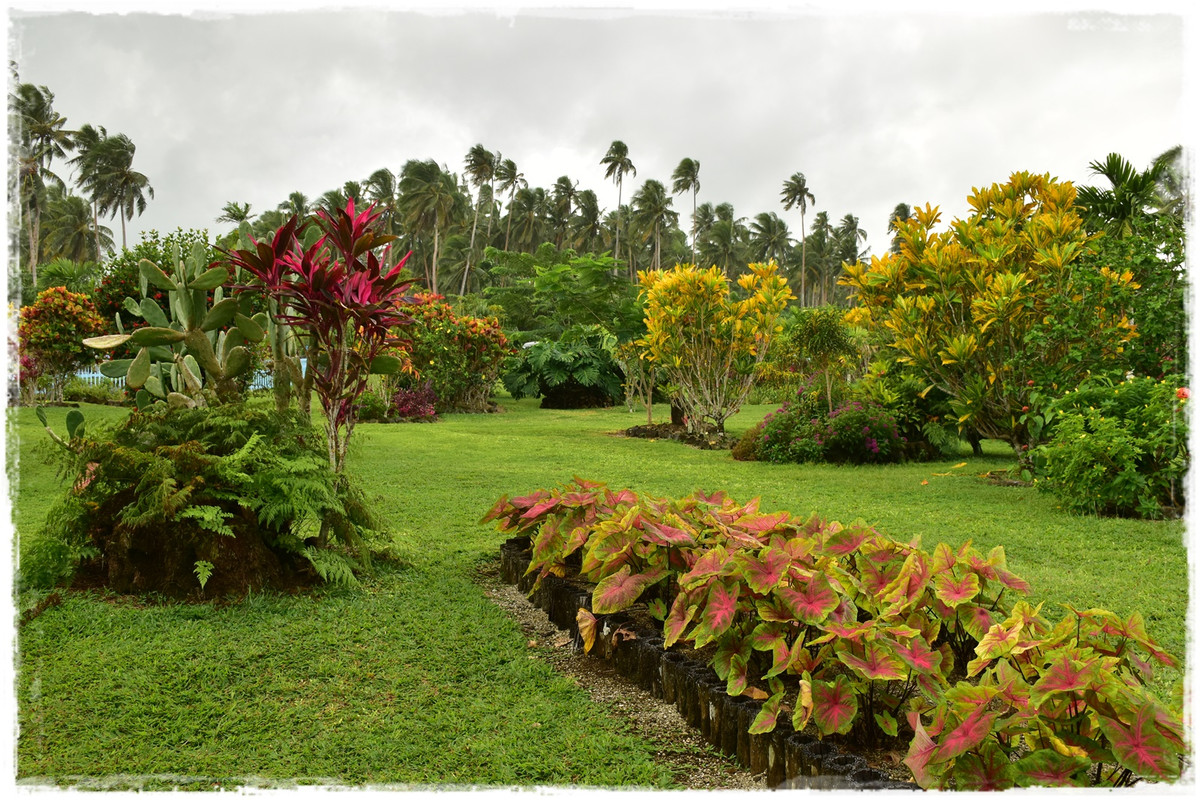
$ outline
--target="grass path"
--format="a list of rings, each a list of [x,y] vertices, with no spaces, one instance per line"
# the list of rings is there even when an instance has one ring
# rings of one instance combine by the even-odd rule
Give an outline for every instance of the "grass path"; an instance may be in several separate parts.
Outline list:
[[[434,425],[362,425],[355,431],[351,467],[381,511],[405,566],[387,569],[361,591],[330,591],[299,598],[259,596],[231,606],[150,606],[93,595],[72,594],[19,631],[19,777],[158,775],[169,786],[182,774],[231,783],[259,780],[369,784],[558,784],[668,786],[673,778],[654,762],[650,747],[588,701],[582,692],[528,652],[519,630],[470,581],[477,564],[494,557],[504,536],[476,522],[497,498],[563,482],[575,475],[662,496],[723,488],[737,500],[761,497],[763,507],[848,521],[861,517],[897,539],[921,536],[926,547],[971,539],[982,552],[1003,543],[1011,568],[1033,584],[1034,600],[1143,613],[1153,636],[1182,657],[1186,643],[1187,565],[1182,524],[1070,517],[1034,489],[993,486],[975,475],[1010,463],[1002,446],[977,459],[856,469],[824,466],[781,466],[734,462],[727,452],[702,452],[675,443],[625,439],[610,434],[644,418],[621,410],[541,411],[532,401],[505,402],[505,414],[451,417]],[[29,409],[14,412],[20,437],[20,480],[15,509],[21,542],[32,538],[61,488],[33,445],[45,438]],[[758,421],[771,408],[751,406],[729,424],[736,433]],[[87,408],[89,420],[119,415],[117,409]],[[17,598],[20,611],[41,597],[30,592]],[[63,410],[54,410],[50,422],[61,430]],[[1164,695],[1174,677],[1165,675],[1159,687]]]

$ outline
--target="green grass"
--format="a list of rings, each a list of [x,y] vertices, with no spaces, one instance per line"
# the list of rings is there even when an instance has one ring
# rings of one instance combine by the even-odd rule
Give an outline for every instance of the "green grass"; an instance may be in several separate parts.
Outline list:
[[[387,569],[361,591],[324,592],[298,598],[262,596],[224,607],[147,605],[93,595],[73,594],[19,631],[19,777],[124,775],[201,776],[224,782],[336,782],[352,784],[561,784],[666,786],[672,777],[654,764],[651,749],[528,649],[517,627],[485,599],[471,577],[478,565],[495,556],[504,535],[475,523],[498,498],[564,482],[576,475],[661,496],[722,488],[739,501],[761,496],[763,507],[848,521],[861,517],[895,538],[959,544],[969,539],[982,551],[1004,544],[1011,569],[1031,582],[1034,598],[1054,614],[1058,603],[1144,613],[1152,635],[1180,658],[1185,654],[1188,577],[1182,523],[1076,518],[1058,510],[1052,498],[1029,488],[995,486],[976,476],[1012,463],[1004,447],[989,442],[986,457],[883,467],[784,466],[734,462],[728,453],[610,435],[645,418],[622,410],[544,411],[525,401],[504,403],[505,414],[449,417],[433,425],[360,425],[355,432],[351,468],[381,511],[404,567]],[[29,409],[13,412],[20,435],[19,489],[14,506],[22,549],[62,489],[34,444],[45,438]],[[771,407],[748,407],[728,427],[736,434],[760,420]],[[119,409],[86,407],[89,420],[120,417]],[[1164,673],[1156,687],[1164,696],[1178,675]],[[51,424],[61,431],[64,410],[50,410]],[[28,592],[17,599],[21,610],[40,599]]]

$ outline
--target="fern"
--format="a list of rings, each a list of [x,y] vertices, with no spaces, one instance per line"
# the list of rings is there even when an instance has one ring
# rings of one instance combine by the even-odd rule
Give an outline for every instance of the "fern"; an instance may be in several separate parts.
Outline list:
[[[211,576],[214,570],[214,565],[210,562],[203,560],[197,560],[194,565],[194,573],[196,574],[202,590],[204,589],[208,580]]]
[[[216,506],[210,505],[194,505],[187,508],[178,514],[178,518],[195,520],[200,528],[228,537],[236,537],[235,531],[226,523],[233,515]]]
[[[333,585],[349,588],[354,588],[360,585],[354,571],[354,563],[344,555],[334,550],[311,547],[304,548],[303,554],[313,567],[322,580]]]

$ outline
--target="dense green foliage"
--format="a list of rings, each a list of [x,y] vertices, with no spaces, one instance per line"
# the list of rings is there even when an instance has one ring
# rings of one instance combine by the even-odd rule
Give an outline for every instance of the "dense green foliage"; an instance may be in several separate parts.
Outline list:
[[[135,411],[116,427],[92,432],[74,431],[64,452],[63,474],[80,476],[52,511],[22,567],[22,580],[44,588],[69,579],[82,564],[116,591],[183,595],[206,590],[220,594],[264,587],[287,588],[312,572],[331,582],[355,583],[354,572],[370,562],[362,540],[372,524],[358,492],[335,480],[326,462],[319,434],[293,417],[232,405],[215,408]],[[316,546],[322,521],[335,519],[332,548]]]
[[[505,387],[514,398],[541,397],[544,408],[584,408],[612,406],[623,398],[623,373],[616,357],[616,337],[600,325],[579,325],[565,330],[558,339],[537,341],[527,345],[510,358],[502,377]]]
[[[1053,402],[1050,411],[1054,416],[1053,438],[1038,450],[1040,487],[1053,493],[1073,512],[1107,515],[1133,515],[1149,518],[1181,515],[1184,505],[1184,479],[1189,463],[1186,403],[1190,393],[1176,381],[1135,378],[1117,383],[1096,379]]]

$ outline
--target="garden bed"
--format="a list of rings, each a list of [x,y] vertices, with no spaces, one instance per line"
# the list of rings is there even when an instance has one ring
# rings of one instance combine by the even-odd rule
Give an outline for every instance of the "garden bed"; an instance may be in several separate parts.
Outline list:
[[[631,427],[622,432],[625,436],[633,438],[644,438],[653,440],[666,439],[680,442],[704,450],[730,450],[737,442],[737,438],[723,432],[689,433],[683,425],[671,423],[658,423]]]
[[[710,652],[675,646],[665,650],[655,622],[641,609],[607,616],[591,651],[592,655],[612,664],[616,671],[652,697],[674,704],[680,717],[710,745],[765,780],[769,788],[916,789],[916,784],[898,779],[900,773],[888,768],[888,754],[873,753],[871,758],[844,748],[835,736],[822,740],[810,734],[794,731],[788,720],[781,718],[773,732],[753,735],[748,730],[763,704],[746,696],[730,696],[707,662]],[[528,600],[546,613],[550,621],[569,634],[575,647],[583,647],[576,620],[577,611],[591,607],[591,587],[575,580],[547,576]],[[530,562],[530,537],[520,536],[507,540],[500,549],[500,579],[527,594],[532,588],[535,576],[525,574]]]

